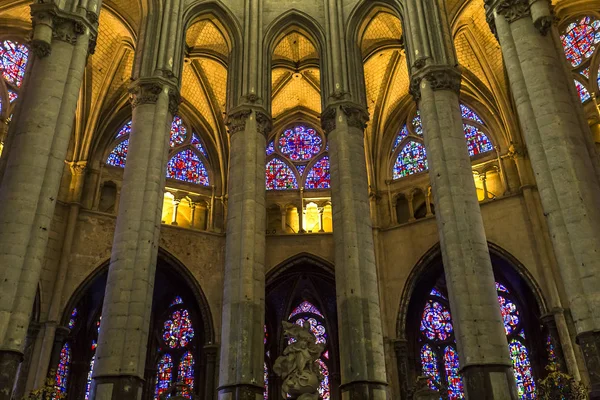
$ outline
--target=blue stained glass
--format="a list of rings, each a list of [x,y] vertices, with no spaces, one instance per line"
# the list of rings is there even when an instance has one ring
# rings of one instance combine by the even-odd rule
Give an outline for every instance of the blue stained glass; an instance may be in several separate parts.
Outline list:
[[[175,116],[172,123],[170,134],[170,147],[174,147],[182,144],[187,136],[187,131],[184,125],[182,120],[179,116]]]
[[[447,299],[446,298],[438,289],[434,287],[431,291],[430,294],[430,295],[439,297],[443,299]]]
[[[462,104],[460,104],[461,114],[462,114],[462,118],[471,120],[479,123],[483,125],[484,123],[483,121],[473,110],[466,106]]]
[[[427,171],[428,165],[425,149],[423,145],[417,142],[411,141],[405,145],[398,156],[393,169],[393,179],[397,179],[421,172]]]
[[[171,318],[164,323],[163,336],[162,335],[164,341],[169,347],[174,349],[187,346],[187,344],[191,342],[195,334],[189,314],[188,310],[184,310],[180,311],[176,311],[172,313]]]
[[[268,156],[272,155],[275,151],[274,145],[274,141],[271,141],[267,146],[266,151],[266,155]]]
[[[306,168],[306,165],[298,165],[300,166],[296,166],[296,167],[298,171],[300,176],[303,176],[304,172]]]
[[[417,109],[416,115],[413,119],[412,122],[413,128],[417,135],[421,136],[423,135],[423,131],[422,122],[420,115],[420,113]]]
[[[70,319],[68,325],[69,329],[73,329],[75,327],[77,319],[78,313],[78,309],[76,308],[75,307],[72,311]]]
[[[264,400],[268,400],[269,396],[268,395],[269,377],[269,373],[267,364],[268,363],[264,362],[264,391],[263,398]]]
[[[127,135],[129,135],[131,132],[132,125],[132,121],[130,121],[127,123],[120,129],[115,138],[118,138]]]
[[[323,378],[318,389],[320,396],[322,400],[330,400],[330,390],[329,373],[329,369],[325,363],[322,359],[318,359],[317,362],[319,366],[319,369],[323,377]]]
[[[552,339],[551,335],[547,335],[546,344],[548,355],[548,361],[551,363],[557,363],[558,359],[554,345],[552,341]]]
[[[327,335],[325,327],[318,321],[314,318],[306,316],[307,317],[300,318],[295,321],[296,325],[301,325],[301,327],[305,320],[309,322],[311,332],[315,335],[316,339],[316,343],[320,343],[327,344]],[[288,342],[291,343],[292,341]]]
[[[0,71],[5,80],[10,83],[15,85],[17,88],[21,86],[24,78],[26,66],[28,61],[28,48],[24,45],[13,42],[9,40],[4,40],[0,45]]]
[[[278,158],[274,158],[267,163],[266,168],[266,190],[279,190],[298,189],[298,183],[295,175],[289,166]]]
[[[576,88],[581,101],[583,103],[591,98],[589,91],[588,91],[582,83],[577,80],[574,80],[575,86]]]
[[[459,361],[457,351],[451,346],[446,346],[444,353],[444,364],[448,385],[448,396],[449,400],[464,399],[464,391],[462,379],[459,372]]]
[[[536,398],[536,386],[533,377],[527,348],[519,341],[514,338],[509,344],[509,351],[513,365],[513,370],[516,381],[519,398],[523,400],[534,399]]]
[[[491,151],[493,150],[492,144],[488,137],[479,129],[471,125],[465,124],[463,126],[465,135],[467,142],[468,149],[470,156],[472,156]]]
[[[278,142],[279,143],[280,151],[294,161],[305,161],[309,160],[321,151],[322,147],[322,140],[319,134],[314,129],[306,127],[302,125],[298,125],[293,128],[285,130],[281,135]]]
[[[325,189],[330,188],[330,167],[328,155],[323,157],[313,165],[308,174],[305,183],[305,189]]]
[[[507,335],[513,332],[519,322],[519,313],[514,303],[508,300],[502,296],[498,296],[498,300],[500,307],[501,312],[503,319],[505,330]]]
[[[600,89],[600,67],[599,65],[597,80],[597,84]]]
[[[92,383],[92,377],[93,369],[95,361],[95,355],[94,355],[91,360],[89,369],[87,377],[86,391],[85,396],[85,400],[89,400],[90,396],[91,389]]]
[[[71,349],[69,343],[65,343],[61,350],[59,361],[55,376],[55,385],[54,390],[52,394],[52,399],[60,399],[66,396],[69,373],[70,369],[71,355]]]
[[[591,17],[587,16],[578,21],[570,24],[566,29],[565,34],[561,35],[561,39],[565,55],[567,59],[573,67],[577,67],[584,61],[593,55],[596,48],[596,44],[600,42],[600,21],[591,19]]]
[[[440,381],[440,375],[439,373],[437,357],[431,346],[428,344],[422,345],[421,352],[420,352],[423,375],[429,377],[428,382],[429,387],[434,390],[438,390],[436,383]]]
[[[508,289],[503,285],[497,282],[495,283],[496,289],[497,291],[501,292],[510,293]]]
[[[191,143],[204,157],[208,159],[208,156],[206,151],[201,141],[195,133],[193,133],[192,136]]]
[[[125,167],[128,149],[129,139],[126,139],[121,142],[115,146],[115,147],[111,152],[108,157],[106,163],[108,165],[124,168]]]
[[[189,148],[181,151],[173,156],[169,161],[167,167],[167,178],[174,179],[204,186],[209,186],[209,180],[208,173],[203,163],[197,155]]]
[[[586,67],[581,71],[580,72],[581,75],[588,79],[589,79],[590,75],[590,67]]]
[[[183,301],[181,297],[180,296],[176,296],[173,301],[172,301],[170,305],[171,307],[177,305],[183,304]]]
[[[393,151],[399,146],[403,139],[407,137],[409,134],[407,126],[405,124],[400,132],[397,136],[394,143],[392,151]]]
[[[160,395],[167,390],[170,386],[172,382],[173,376],[173,364],[172,357],[168,354],[164,354],[158,364],[154,399],[158,400]]]
[[[195,361],[192,353],[188,351],[182,356],[181,361],[179,365],[178,378],[178,382],[186,385],[189,389],[189,393],[184,393],[184,397],[191,398],[191,393],[194,387],[194,375]]]
[[[18,98],[18,94],[16,92],[9,90],[8,91],[9,102],[12,103]]]
[[[437,302],[430,299],[425,306],[422,316],[420,328],[421,332],[430,340],[439,340],[443,341],[449,338],[453,330],[452,322],[450,313],[444,306]]]
[[[315,314],[323,318],[325,318],[324,317],[317,307],[316,307],[311,303],[307,301],[304,301],[292,311],[288,318],[289,319],[299,314],[306,313],[310,313]],[[266,325],[265,327],[265,332],[266,330]]]

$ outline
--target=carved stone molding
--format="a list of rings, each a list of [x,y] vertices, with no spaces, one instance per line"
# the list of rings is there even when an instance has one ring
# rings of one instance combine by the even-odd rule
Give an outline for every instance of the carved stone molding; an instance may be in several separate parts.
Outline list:
[[[142,78],[132,83],[128,90],[132,107],[134,108],[142,104],[154,104],[158,101],[159,95],[167,86],[169,99],[168,104],[168,109],[171,114],[175,114],[181,101],[179,91],[171,81],[158,77],[154,77],[152,78]]]
[[[226,122],[230,135],[244,130],[248,119],[253,113],[256,119],[256,125],[257,131],[266,137],[270,132],[272,128],[272,121],[270,117],[262,108],[250,107],[242,107],[233,110],[228,116]]]
[[[327,107],[327,109],[321,114],[321,121],[322,127],[326,134],[336,129],[338,112],[341,112],[345,115],[348,126],[364,130],[369,119],[369,114],[364,108],[354,103],[348,102],[344,102],[342,103],[334,103]]]
[[[49,56],[51,53],[51,45],[48,43],[41,41],[33,41],[30,43],[30,47],[34,54],[39,58],[43,58]]]
[[[511,23],[519,19],[531,16],[529,2],[525,0],[500,0],[496,5],[496,9],[497,13],[505,17],[508,22]]]
[[[169,111],[171,114],[175,114],[178,112],[178,108],[181,102],[181,98],[180,94],[178,90],[170,89],[169,92]]]
[[[455,67],[445,66],[447,67],[433,67],[427,68],[414,76],[411,79],[409,90],[415,101],[419,101],[421,97],[421,84],[423,80],[428,81],[431,89],[435,91],[440,90],[450,90],[460,94],[462,76],[460,70]]]
[[[270,117],[265,113],[260,111],[256,111],[255,113],[256,115],[257,129],[263,136],[267,137],[271,131],[272,127],[272,122]]]

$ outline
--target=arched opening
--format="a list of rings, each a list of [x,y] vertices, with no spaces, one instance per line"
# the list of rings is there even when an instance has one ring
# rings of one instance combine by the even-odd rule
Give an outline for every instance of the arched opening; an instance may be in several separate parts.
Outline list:
[[[334,272],[332,266],[324,261],[307,254],[301,254],[290,259],[272,270],[267,276],[266,286],[265,351],[265,399],[278,399],[281,395],[281,379],[273,374],[271,368],[276,359],[282,354],[288,343],[283,336],[281,321],[296,323],[308,321],[318,341],[326,344],[325,351],[317,362],[324,377],[319,388],[320,395],[323,400],[338,400],[340,379],[339,372],[339,354]]]
[[[189,399],[212,392],[214,388],[214,382],[207,382],[206,377],[214,377],[214,363],[207,363],[207,357],[212,349],[207,350],[204,345],[214,343],[213,326],[208,305],[204,296],[191,275],[179,262],[164,252],[160,251],[156,271],[149,338],[147,346],[145,383],[142,400],[157,400],[159,395],[170,389],[176,384],[181,386],[179,393]],[[99,331],[102,320],[102,311],[108,268],[106,263],[77,290],[69,302],[62,318],[63,334],[57,333],[49,372],[54,375],[55,393],[63,393],[66,400],[90,399],[91,382]]]

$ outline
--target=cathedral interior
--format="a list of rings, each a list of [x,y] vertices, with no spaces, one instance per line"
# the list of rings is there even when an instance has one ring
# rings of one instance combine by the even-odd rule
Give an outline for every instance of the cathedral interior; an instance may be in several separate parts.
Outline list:
[[[544,399],[552,374],[560,373],[591,399],[600,399],[600,110],[600,4],[593,0],[0,0],[0,400],[165,400],[271,400],[289,398],[273,365],[292,343],[282,328],[283,321],[307,326],[324,349],[315,361],[320,373],[314,400],[505,399]]]

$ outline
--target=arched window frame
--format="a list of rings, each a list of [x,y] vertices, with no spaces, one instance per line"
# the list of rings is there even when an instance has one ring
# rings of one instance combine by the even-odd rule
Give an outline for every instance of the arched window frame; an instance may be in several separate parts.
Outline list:
[[[204,140],[200,132],[188,124],[186,118],[180,115],[175,115],[182,120],[182,125],[186,130],[186,136],[182,143],[170,146],[168,155],[167,164],[170,162],[172,158],[182,151],[189,150],[202,162],[207,173],[208,179],[208,185],[202,185],[168,177],[166,178],[169,184],[184,185],[192,185],[195,187],[209,187],[214,184],[214,175],[208,157],[210,156]],[[118,125],[117,131],[113,135],[113,137],[104,154],[102,160],[105,163],[112,152],[117,146],[130,138],[130,133],[119,136],[119,133],[127,124],[131,123],[131,117]],[[121,166],[113,166],[106,163],[107,168],[121,169]],[[197,139],[196,143],[193,142],[195,137]],[[199,146],[205,151],[200,151]],[[167,169],[164,173],[167,174]]]
[[[277,130],[276,134],[267,141],[267,148],[266,153],[267,157],[266,162],[267,163],[274,158],[278,158],[290,167],[295,176],[298,183],[298,189],[303,188],[307,191],[319,191],[328,190],[331,188],[324,188],[306,189],[306,182],[307,176],[314,165],[325,157],[328,157],[328,146],[327,139],[320,129],[309,122],[303,121],[297,121],[284,125],[282,128]],[[309,129],[313,129],[317,135],[321,138],[321,147],[320,151],[307,160],[293,160],[281,151],[279,144],[279,140],[286,130],[291,129],[300,125]],[[298,190],[296,189],[287,189],[290,190]]]
[[[582,85],[583,89],[587,92],[587,96],[582,96],[578,89],[579,98],[584,105],[591,100],[591,93],[600,94],[600,41],[595,44],[595,49],[592,55],[584,60],[578,65],[574,67],[570,61],[566,57],[566,53],[563,51],[565,61],[571,71],[574,80]],[[584,18],[589,17],[592,24],[595,19],[600,25],[600,13],[592,11],[579,14],[564,21],[561,25],[559,31],[561,42],[563,37],[568,33],[567,30],[574,24],[579,24]],[[564,43],[563,48],[564,51]]]
[[[266,178],[267,170],[267,165],[272,161],[276,159],[286,165],[291,171],[296,181],[296,187],[287,189],[267,189],[267,191],[271,191],[294,190],[299,190],[301,186],[301,177],[295,165],[292,164],[288,159],[283,156],[279,154],[272,154],[266,158],[265,165],[265,184],[267,184]]]
[[[6,41],[9,41],[15,44],[22,46],[27,49],[28,59],[25,65],[25,74],[20,85],[9,82],[3,77],[0,71],[0,122],[8,122],[14,110],[15,105],[20,93],[26,79],[26,70],[29,64],[30,50],[26,39],[14,36],[0,36],[0,46],[3,46]],[[9,95],[9,91],[13,93],[13,96]]]
[[[428,165],[425,170],[402,177],[394,178],[394,167],[400,154],[406,146],[411,142],[417,143],[425,147],[423,136],[422,125],[420,122],[420,114],[418,110],[413,108],[402,125],[399,130],[393,138],[391,145],[391,156],[388,167],[389,179],[393,181],[397,181],[403,179],[407,179],[414,176],[421,176],[429,171]],[[470,125],[483,133],[491,145],[492,149],[479,153],[470,156],[472,162],[476,160],[479,161],[494,155],[493,149],[495,148],[493,136],[490,131],[480,113],[470,105],[461,101],[461,113],[463,110],[463,106],[475,113],[478,119],[470,118],[466,117],[464,111],[462,120],[463,124],[463,133],[466,125]],[[428,159],[425,154],[425,161]]]

